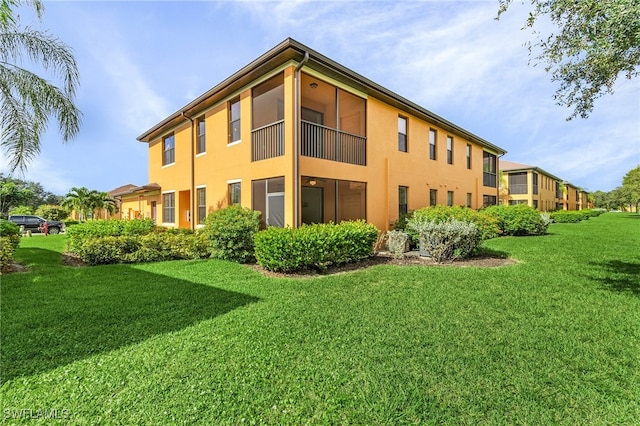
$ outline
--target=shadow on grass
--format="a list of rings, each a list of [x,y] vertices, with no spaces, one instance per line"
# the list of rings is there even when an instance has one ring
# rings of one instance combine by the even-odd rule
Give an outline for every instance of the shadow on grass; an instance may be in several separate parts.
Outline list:
[[[505,259],[509,258],[509,254],[503,251],[492,249],[484,246],[480,246],[476,251],[472,257],[480,258],[481,257],[491,257]]]
[[[110,265],[110,266],[75,268],[56,268],[45,274],[21,273],[3,277],[0,346],[0,384],[18,377],[46,371],[98,354],[145,341],[151,337],[181,330],[202,321],[222,315],[242,306],[256,302],[258,298],[180,279],[139,270],[127,265]],[[188,264],[176,261],[175,268],[189,268]]]
[[[609,289],[621,292],[631,292],[636,295],[640,296],[640,262],[629,262],[617,260],[612,260],[603,262],[590,262],[589,265],[603,269],[607,274],[605,278],[597,277],[590,277],[601,282]]]

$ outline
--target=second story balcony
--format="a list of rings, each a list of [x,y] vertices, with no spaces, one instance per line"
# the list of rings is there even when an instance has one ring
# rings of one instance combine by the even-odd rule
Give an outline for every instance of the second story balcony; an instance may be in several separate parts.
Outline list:
[[[325,126],[302,120],[301,125],[300,140],[301,148],[301,155],[311,157],[334,161],[360,165],[366,165],[366,137],[355,135]]]
[[[527,194],[528,192],[528,185],[526,184],[509,184],[509,194]]]

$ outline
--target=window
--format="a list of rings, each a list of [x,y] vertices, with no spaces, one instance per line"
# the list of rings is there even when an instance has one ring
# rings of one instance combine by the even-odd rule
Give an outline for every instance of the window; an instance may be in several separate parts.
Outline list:
[[[398,118],[398,147],[399,151],[408,152],[407,141],[407,118],[400,116]]]
[[[497,197],[494,195],[483,195],[483,207],[485,207],[498,204],[497,203]]]
[[[202,117],[197,119],[197,139],[196,154],[206,153],[206,141],[205,137],[206,131],[206,126],[204,117]]]
[[[453,137],[449,136],[447,136],[447,163],[449,164],[453,164]]]
[[[261,219],[263,226],[272,226],[285,227],[284,188],[284,177],[276,177],[272,178],[252,181],[252,209],[261,212]]]
[[[471,208],[472,206],[472,193],[467,193],[466,196],[466,207]]]
[[[430,189],[430,206],[436,206],[437,204],[437,192],[439,192],[435,189]]]
[[[508,182],[509,194],[527,194],[528,192],[527,176],[527,172],[519,172],[517,173],[510,173],[508,176]]]
[[[436,150],[437,144],[436,146],[437,138],[437,131],[433,129],[429,129],[429,157],[432,161],[437,159]]]
[[[496,188],[497,186],[497,174],[496,168],[497,159],[496,155],[483,151],[483,185]]]
[[[206,217],[206,188],[196,188],[197,196],[197,224],[204,224]]]
[[[407,203],[408,195],[408,187],[404,186],[400,186],[398,187],[399,205],[399,215],[401,216],[408,213],[408,201]]]
[[[240,141],[241,136],[240,127],[240,101],[239,97],[229,102],[229,143],[237,142]]]
[[[538,200],[533,200],[533,205],[534,209],[538,210]]]
[[[466,165],[467,169],[471,169],[471,146],[472,145],[468,144],[466,146]]]
[[[538,178],[539,180],[538,174],[534,172],[533,174],[532,172],[532,191],[534,195],[537,195],[538,193]]]
[[[163,139],[163,166],[175,163],[175,136],[172,134]]]
[[[240,204],[241,200],[241,182],[233,182],[228,184],[228,203],[229,205],[236,204]]]
[[[175,223],[175,193],[173,192],[163,194],[163,223]]]
[[[454,191],[447,191],[447,205],[449,206],[453,206]]]

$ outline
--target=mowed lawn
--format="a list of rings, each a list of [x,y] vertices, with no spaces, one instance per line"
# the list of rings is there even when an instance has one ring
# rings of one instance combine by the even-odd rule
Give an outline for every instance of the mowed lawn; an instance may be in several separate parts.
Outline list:
[[[382,265],[359,271],[314,278],[268,278],[245,266],[213,260],[75,268],[60,266],[65,236],[24,238],[16,257],[31,269],[1,277],[1,414],[5,423],[52,424],[51,413],[62,424],[368,424],[538,424],[637,424],[640,420],[640,215],[611,213],[576,224],[552,224],[546,236],[501,238],[487,242],[486,247],[517,260],[518,264],[494,268],[473,268]]]

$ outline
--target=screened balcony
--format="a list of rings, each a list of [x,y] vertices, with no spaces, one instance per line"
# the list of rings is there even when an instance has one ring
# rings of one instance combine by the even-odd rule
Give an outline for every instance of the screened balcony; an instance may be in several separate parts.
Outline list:
[[[284,75],[281,73],[253,88],[252,93],[252,121],[251,161],[259,161],[284,155]]]
[[[300,153],[304,156],[359,165],[366,165],[366,100],[351,93],[309,75],[302,73],[301,81]]]

